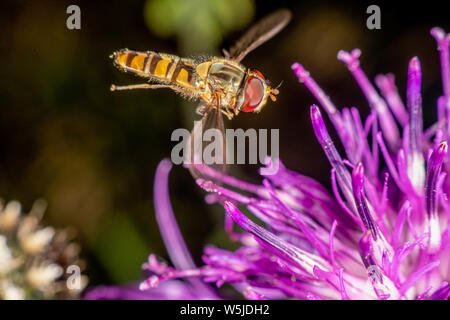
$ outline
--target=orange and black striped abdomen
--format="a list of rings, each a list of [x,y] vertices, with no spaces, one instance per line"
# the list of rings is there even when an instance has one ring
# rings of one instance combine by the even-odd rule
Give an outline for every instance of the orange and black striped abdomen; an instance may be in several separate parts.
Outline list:
[[[195,84],[196,77],[195,72],[195,66],[192,61],[171,55],[149,51],[147,52],[142,52],[125,49],[114,53],[113,59],[116,66],[123,71],[135,73],[136,75],[159,81],[165,83],[172,83],[187,89],[194,90],[196,89]]]

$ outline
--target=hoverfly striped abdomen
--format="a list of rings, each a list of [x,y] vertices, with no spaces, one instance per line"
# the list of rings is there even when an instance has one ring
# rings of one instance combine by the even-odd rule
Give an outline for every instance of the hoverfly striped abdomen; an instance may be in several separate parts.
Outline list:
[[[120,69],[127,72],[131,72],[139,76],[155,80],[159,82],[168,83],[172,83],[190,90],[195,90],[196,81],[195,66],[191,60],[181,58],[177,56],[150,51],[144,52],[123,49],[114,53],[113,57],[115,65]]]

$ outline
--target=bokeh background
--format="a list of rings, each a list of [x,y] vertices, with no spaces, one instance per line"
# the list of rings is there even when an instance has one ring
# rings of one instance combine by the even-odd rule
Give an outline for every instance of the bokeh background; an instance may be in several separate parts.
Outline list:
[[[408,59],[415,55],[422,59],[425,127],[435,119],[435,102],[441,91],[438,56],[435,42],[429,34],[430,27],[440,26],[450,32],[450,20],[443,3],[429,1],[419,6],[403,3],[391,4],[376,2],[381,8],[382,30],[366,29],[366,9],[372,2],[218,0],[66,1],[3,1],[0,5],[0,43],[1,49],[0,90],[0,195],[4,200],[18,199],[26,212],[37,198],[45,198],[49,204],[44,222],[59,227],[75,227],[87,262],[90,285],[133,282],[141,278],[141,265],[151,251],[166,259],[167,257],[154,217],[153,199],[153,178],[156,166],[162,158],[168,157],[175,143],[170,141],[172,130],[182,127],[191,129],[195,103],[184,101],[170,90],[109,92],[110,84],[138,83],[142,80],[114,69],[108,56],[117,49],[153,50],[185,56],[218,55],[222,47],[228,48],[251,23],[277,8],[286,7],[293,11],[293,21],[282,33],[247,56],[243,64],[260,69],[275,85],[283,80],[278,101],[268,104],[261,114],[243,114],[225,124],[231,128],[280,128],[280,157],[288,167],[314,177],[329,187],[329,165],[314,137],[309,118],[309,106],[316,101],[295,78],[289,67],[294,61],[302,62],[339,107],[358,106],[363,116],[368,114],[368,104],[344,65],[335,58],[339,49],[362,48],[362,66],[372,79],[379,72],[395,73],[400,92],[404,97]],[[195,259],[199,262],[203,245],[209,243],[231,248],[222,228],[223,212],[218,206],[207,206],[203,200],[204,194],[195,184],[188,172],[179,166],[171,172],[170,188],[172,203],[183,233]],[[71,3],[81,7],[81,30],[68,30],[66,9]],[[232,174],[258,183],[257,166],[231,167]]]

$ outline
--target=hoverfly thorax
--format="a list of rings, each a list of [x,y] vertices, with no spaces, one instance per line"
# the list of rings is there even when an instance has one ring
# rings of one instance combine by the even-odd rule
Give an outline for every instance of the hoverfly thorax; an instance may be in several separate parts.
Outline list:
[[[278,93],[278,89],[272,89],[268,84],[265,78],[262,73],[255,69],[253,69],[248,71],[243,83],[243,87],[239,94],[238,101],[238,107],[240,111],[245,112],[253,112],[258,113],[265,105],[269,97],[270,97],[272,101],[276,101],[276,96]]]

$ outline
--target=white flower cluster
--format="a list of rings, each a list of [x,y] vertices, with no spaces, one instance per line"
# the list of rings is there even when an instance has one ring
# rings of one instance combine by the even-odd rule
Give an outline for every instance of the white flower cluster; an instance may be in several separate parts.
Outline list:
[[[51,227],[44,227],[39,224],[46,207],[45,201],[36,201],[29,214],[23,215],[21,211],[21,204],[14,200],[5,205],[0,202],[0,299],[40,299],[63,298],[76,298],[87,283],[87,277],[81,276],[82,287],[78,290],[71,290],[67,288],[65,278],[65,263],[82,264],[78,259],[79,246],[69,242],[69,233],[65,231],[57,231]]]

